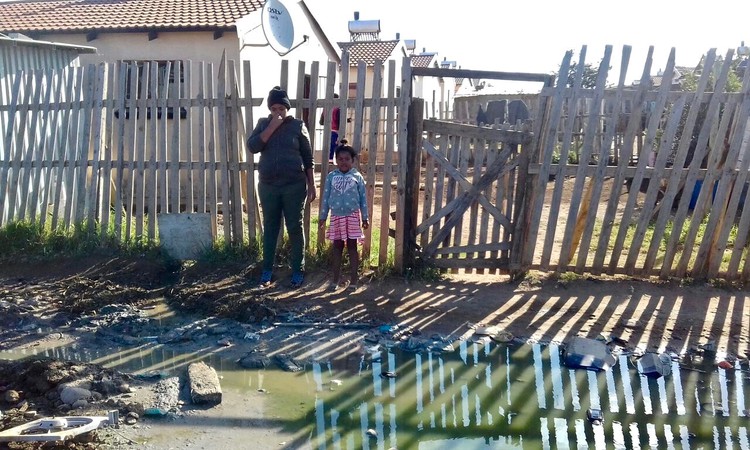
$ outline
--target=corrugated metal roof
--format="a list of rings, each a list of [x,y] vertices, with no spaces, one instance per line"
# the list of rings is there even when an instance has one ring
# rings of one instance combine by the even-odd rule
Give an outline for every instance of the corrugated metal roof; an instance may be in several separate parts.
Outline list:
[[[376,60],[385,61],[393,57],[393,53],[400,41],[398,40],[390,40],[388,41],[372,41],[350,42],[339,42],[339,46],[344,50],[348,48],[350,54],[349,59],[351,66],[356,66],[361,59],[368,65],[373,65]]]
[[[30,33],[151,30],[155,31],[178,30],[234,30],[237,19],[262,8],[263,0],[36,0],[0,3],[0,31]]]

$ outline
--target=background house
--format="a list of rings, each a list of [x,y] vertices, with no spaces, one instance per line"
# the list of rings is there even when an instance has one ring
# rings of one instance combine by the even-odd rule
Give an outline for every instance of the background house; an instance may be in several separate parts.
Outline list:
[[[303,1],[289,2],[286,6],[293,19],[295,47],[288,55],[281,56],[268,46],[261,25],[262,0],[132,0],[125,2],[118,0],[101,0],[94,2],[83,2],[76,0],[38,0],[33,2],[15,1],[0,4],[0,33],[20,33],[36,39],[97,48],[97,52],[83,55],[80,60],[82,65],[103,62],[131,61],[135,62],[156,61],[165,68],[167,61],[188,60],[214,63],[213,71],[216,75],[222,55],[235,62],[250,61],[253,75],[253,86],[262,86],[263,92],[253,92],[255,97],[264,97],[266,89],[278,84],[281,62],[284,58],[305,61],[339,61],[338,54]],[[297,64],[290,64],[289,79],[296,79]],[[320,75],[325,78],[326,72],[324,67]]]

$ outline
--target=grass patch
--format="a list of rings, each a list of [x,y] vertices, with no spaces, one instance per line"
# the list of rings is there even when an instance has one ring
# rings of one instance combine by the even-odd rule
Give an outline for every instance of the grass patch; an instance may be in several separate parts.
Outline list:
[[[81,224],[76,225],[69,230],[53,230],[38,224],[24,221],[11,223],[0,229],[0,261],[40,261],[51,260],[63,257],[79,257],[91,255],[117,253],[124,256],[138,255],[142,257],[157,258],[168,258],[155,242],[144,239],[138,239],[119,241],[112,232],[102,233],[98,226],[91,227]]]

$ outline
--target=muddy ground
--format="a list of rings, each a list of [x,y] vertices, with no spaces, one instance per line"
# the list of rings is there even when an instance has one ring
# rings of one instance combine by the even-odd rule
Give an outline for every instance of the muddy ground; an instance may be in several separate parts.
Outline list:
[[[451,275],[436,281],[367,275],[358,291],[326,291],[329,274],[323,269],[310,272],[302,289],[287,289],[288,274],[278,270],[276,284],[267,289],[258,289],[256,270],[241,264],[176,266],[146,258],[93,257],[40,263],[20,262],[0,265],[0,351],[28,354],[43,348],[60,349],[75,343],[76,350],[134,348],[156,344],[182,352],[211,352],[249,364],[274,364],[281,352],[302,365],[313,358],[336,358],[362,351],[363,342],[386,339],[396,342],[448,342],[475,337],[477,331],[487,327],[508,332],[518,340],[563,341],[575,335],[613,339],[635,351],[668,351],[681,354],[710,345],[721,359],[747,358],[749,349],[750,298],[745,288],[696,282],[690,284],[617,278],[555,277],[532,273],[521,282],[510,282],[506,276],[485,274]],[[239,448],[250,439],[265,443],[255,448],[287,448],[285,433],[260,419],[239,423],[232,433],[221,433],[211,426],[240,411],[253,417],[262,417],[263,395],[249,399],[225,394],[221,405],[195,407],[157,374],[133,374],[59,357],[37,357],[0,362],[0,407],[3,429],[39,417],[55,415],[102,415],[117,409],[123,422],[129,415],[131,425],[87,435],[82,441],[57,445],[9,444],[10,448]],[[174,415],[168,434],[152,421],[145,411],[156,406]],[[73,406],[60,399],[64,387],[80,387],[89,393]],[[343,335],[346,345],[328,346]]]

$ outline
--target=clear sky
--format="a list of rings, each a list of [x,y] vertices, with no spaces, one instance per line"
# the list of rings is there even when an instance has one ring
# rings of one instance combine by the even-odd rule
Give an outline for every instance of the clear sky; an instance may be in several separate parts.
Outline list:
[[[725,55],[729,48],[737,48],[743,40],[750,46],[750,6],[742,1],[716,0],[700,3],[656,0],[605,1],[599,0],[519,0],[512,2],[496,0],[451,1],[441,0],[305,0],[317,16],[325,32],[335,41],[349,41],[348,21],[353,20],[354,11],[359,11],[361,20],[380,20],[382,39],[395,39],[397,32],[404,39],[415,39],[417,51],[437,52],[440,59],[454,60],[461,68],[494,71],[548,73],[556,72],[567,50],[574,50],[574,61],[578,61],[582,46],[587,45],[586,62],[597,66],[603,56],[606,45],[613,45],[612,67],[609,82],[614,83],[618,77],[623,45],[630,45],[633,50],[626,79],[632,80],[640,78],[649,46],[653,45],[655,52],[652,74],[665,67],[671,47],[676,48],[676,65],[693,67],[710,48],[716,48],[719,55]]]

